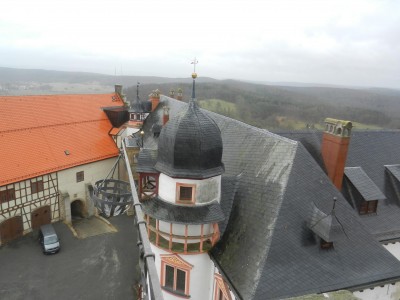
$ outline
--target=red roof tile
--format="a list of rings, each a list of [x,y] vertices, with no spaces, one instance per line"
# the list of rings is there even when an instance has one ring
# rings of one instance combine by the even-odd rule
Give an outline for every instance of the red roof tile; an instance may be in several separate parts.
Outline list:
[[[112,126],[101,108],[109,106],[119,106],[123,104],[119,97],[114,94],[88,95],[12,96],[0,96],[0,160],[1,164],[0,181],[0,186],[56,171],[108,158],[117,156],[119,152],[117,147],[108,133]],[[69,155],[65,155],[65,151],[69,151]]]

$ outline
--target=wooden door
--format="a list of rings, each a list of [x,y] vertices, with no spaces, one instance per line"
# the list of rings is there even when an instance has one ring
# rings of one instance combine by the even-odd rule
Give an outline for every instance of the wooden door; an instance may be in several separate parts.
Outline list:
[[[15,216],[0,223],[0,233],[1,243],[3,244],[21,236],[22,236],[23,230],[23,226],[22,217],[20,216]]]
[[[44,206],[35,210],[31,213],[32,229],[36,229],[43,225],[51,223],[51,213],[50,206]]]

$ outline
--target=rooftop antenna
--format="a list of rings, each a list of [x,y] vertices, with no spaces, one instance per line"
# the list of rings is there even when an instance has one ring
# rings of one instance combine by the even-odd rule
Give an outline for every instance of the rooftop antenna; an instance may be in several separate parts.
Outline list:
[[[196,56],[193,61],[190,63],[194,65],[194,72],[192,74],[193,81],[192,92],[192,99],[194,102],[195,98],[195,79],[197,78],[196,69],[195,71],[196,67],[196,64],[198,64],[198,59],[197,61]]]
[[[139,90],[140,82],[137,82],[137,99],[139,99]]]

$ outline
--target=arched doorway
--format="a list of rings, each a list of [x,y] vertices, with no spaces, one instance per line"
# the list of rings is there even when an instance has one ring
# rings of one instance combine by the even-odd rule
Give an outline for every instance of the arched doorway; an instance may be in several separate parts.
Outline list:
[[[74,200],[71,204],[71,218],[74,219],[80,219],[85,217],[85,206],[82,200]]]
[[[22,236],[23,230],[23,226],[22,217],[20,216],[15,216],[0,223],[0,235],[1,243],[3,244],[21,236]]]
[[[36,229],[43,225],[51,223],[51,213],[50,206],[47,205],[39,208],[35,210],[31,213],[32,229]]]

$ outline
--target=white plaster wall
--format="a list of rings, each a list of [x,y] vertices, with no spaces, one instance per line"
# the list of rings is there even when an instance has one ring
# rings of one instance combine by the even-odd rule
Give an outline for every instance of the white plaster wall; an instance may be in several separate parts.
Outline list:
[[[221,175],[201,180],[174,178],[173,178],[161,173],[159,179],[159,195],[163,200],[174,203],[176,202],[176,183],[192,184],[196,184],[196,204],[202,203],[206,203],[210,202],[214,200],[220,201],[221,193]]]
[[[213,282],[209,280],[210,275],[214,269],[213,263],[207,253],[202,254],[190,255],[184,255],[178,254],[181,258],[192,265],[194,265],[190,273],[190,286],[189,291],[191,300],[206,300],[208,295],[212,295],[213,287]],[[160,254],[172,254],[158,248],[151,244],[152,251],[155,253],[155,262],[159,278],[160,280],[161,268],[161,263]],[[182,297],[175,296],[170,293],[163,291],[163,295],[165,300],[173,300],[182,299]]]
[[[140,129],[141,128],[127,127],[126,132],[126,136],[132,135],[133,134],[139,131]]]
[[[400,260],[400,243],[398,242],[394,243],[391,243],[382,245],[389,251],[389,252],[399,260]]]
[[[362,291],[353,292],[354,295],[359,298],[363,300],[396,300],[400,299],[400,282],[397,282],[397,283],[393,285],[391,284],[387,284],[381,287],[382,286],[375,287],[371,289],[369,288]]]
[[[58,172],[59,191],[63,192],[67,192],[70,196],[70,201],[72,202],[77,199],[85,201],[86,197],[85,184],[89,184],[94,185],[95,182],[106,177],[115,163],[117,158],[112,158],[91,163],[71,168],[64,170]],[[84,181],[76,182],[76,173],[84,170]]]

